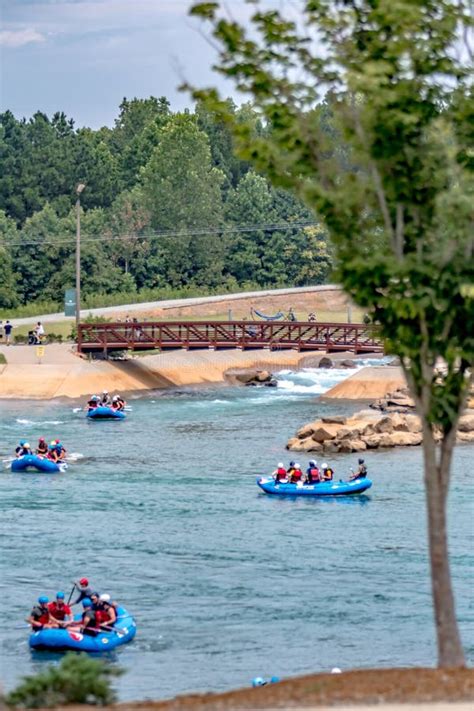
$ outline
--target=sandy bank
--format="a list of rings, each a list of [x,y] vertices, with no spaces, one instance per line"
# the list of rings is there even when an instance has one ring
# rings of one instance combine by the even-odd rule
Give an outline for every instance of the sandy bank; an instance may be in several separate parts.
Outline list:
[[[341,674],[316,674],[284,680],[278,683],[254,689],[248,688],[217,694],[184,695],[170,700],[153,702],[149,701],[121,704],[107,708],[117,711],[189,711],[193,709],[201,711],[232,711],[256,709],[329,709],[367,708],[376,705],[388,711],[407,711],[414,707],[421,711],[432,709],[438,711],[445,709],[464,711],[471,709],[474,696],[474,671],[470,669],[428,669],[411,668],[407,669],[387,669],[348,671]],[[94,708],[82,706],[75,709]]]
[[[374,399],[384,397],[387,393],[395,391],[399,388],[406,387],[406,382],[401,368],[390,366],[376,366],[364,368],[338,384],[325,393],[324,397],[334,399]]]
[[[224,382],[226,372],[231,369],[246,368],[264,369],[272,371],[285,368],[296,368],[313,356],[320,358],[323,354],[319,352],[302,354],[295,351],[275,352],[257,351],[179,351],[142,357],[123,362],[105,361],[87,361],[64,351],[64,358],[59,350],[51,351],[46,348],[43,362],[24,362],[19,350],[15,358],[21,362],[12,362],[0,367],[0,398],[11,399],[24,399],[81,398],[104,389],[122,393],[142,393],[149,390],[190,385],[215,384]],[[11,359],[18,347],[12,347],[8,354]],[[33,349],[25,352],[34,358]]]

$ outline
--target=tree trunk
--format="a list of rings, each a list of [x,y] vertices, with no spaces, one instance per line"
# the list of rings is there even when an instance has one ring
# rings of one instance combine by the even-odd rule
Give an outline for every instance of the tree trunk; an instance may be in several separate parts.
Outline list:
[[[447,539],[446,505],[452,456],[455,439],[455,430],[444,438],[440,444],[440,458],[438,464],[436,446],[430,426],[425,425],[423,435],[425,486],[427,505],[429,546],[432,590],[438,649],[438,667],[462,667],[466,665],[455,613],[454,597],[452,588]]]

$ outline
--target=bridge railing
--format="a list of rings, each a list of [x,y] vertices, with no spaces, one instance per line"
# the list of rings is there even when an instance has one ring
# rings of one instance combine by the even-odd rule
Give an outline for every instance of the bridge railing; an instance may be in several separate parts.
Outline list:
[[[255,348],[340,351],[347,351],[358,353],[383,351],[383,346],[373,327],[363,324],[320,323],[308,322],[252,322],[244,321],[182,321],[81,323],[78,330],[78,352],[107,351],[120,349],[141,350],[157,349],[164,350],[181,348],[188,349],[211,348],[218,349],[231,348],[250,349]]]

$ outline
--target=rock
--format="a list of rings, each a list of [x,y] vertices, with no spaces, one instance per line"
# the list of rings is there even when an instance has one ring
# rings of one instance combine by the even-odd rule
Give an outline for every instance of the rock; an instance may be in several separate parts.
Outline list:
[[[370,434],[372,435],[364,436],[363,440],[368,448],[372,449],[377,448],[379,447],[382,436],[381,434]]]
[[[269,382],[273,379],[271,373],[265,370],[257,370],[256,372],[255,379],[257,382],[264,383]]]
[[[406,416],[403,415],[398,412],[396,412],[390,416],[392,424],[393,430],[398,431],[408,431],[406,420]]]
[[[323,444],[316,442],[311,438],[310,437],[307,441],[307,447],[306,451],[311,452],[322,452],[324,447],[323,448]]]
[[[247,371],[249,372],[239,373],[235,374],[234,376],[237,381],[242,383],[245,384],[249,383],[255,380],[257,373],[254,371]]]
[[[330,441],[324,444],[324,452],[330,454],[336,453],[340,451],[339,444],[334,441]]]
[[[395,446],[394,443],[391,438],[391,433],[390,433],[385,432],[380,434],[379,447],[390,447]]]
[[[333,362],[330,357],[325,356],[324,355],[319,362],[318,367],[321,368],[332,368],[333,366]]]
[[[462,442],[474,442],[474,431],[467,431],[469,432],[462,431],[458,431],[457,434],[457,441]]]
[[[338,424],[342,425],[346,424],[347,420],[347,418],[343,416],[326,416],[321,418],[321,422],[328,424]]]
[[[277,387],[278,385],[277,379],[273,378],[269,381],[264,383],[264,386],[269,387]]]
[[[316,443],[310,438],[303,439],[295,438],[291,438],[287,444],[287,449],[294,451],[299,451],[303,452],[305,451],[309,451],[309,447],[313,446]]]
[[[458,431],[463,433],[470,432],[474,432],[474,414],[466,414],[460,417],[458,427]]]
[[[370,405],[371,408],[383,411],[386,409],[387,405],[387,401],[385,398],[381,398],[376,400],[372,403]]]
[[[390,434],[386,435],[389,440],[389,445],[385,444],[381,446],[413,446],[421,444],[422,440],[422,433],[404,432],[398,431]]]
[[[337,426],[325,425],[321,425],[313,431],[312,435],[312,439],[317,442],[323,442],[335,439],[338,430]]]
[[[383,416],[374,426],[375,431],[379,433],[392,433],[393,429],[392,421],[390,416]]]
[[[274,379],[271,373],[265,370],[250,370],[248,371],[232,374],[236,381],[242,383],[246,385],[270,383]]]
[[[342,453],[347,453],[354,452],[363,451],[367,449],[366,443],[361,439],[348,439],[341,442],[339,446],[339,451]]]
[[[422,432],[422,427],[420,419],[418,416],[410,414],[405,415],[405,420],[408,432],[413,432],[415,433]]]
[[[316,422],[310,423],[306,425],[305,425],[297,431],[297,438],[302,439],[304,439],[312,435],[315,430],[319,426],[319,422],[317,420]]]
[[[346,360],[343,360],[337,365],[341,368],[355,368],[356,366],[355,362],[353,360],[349,359],[344,359]]]

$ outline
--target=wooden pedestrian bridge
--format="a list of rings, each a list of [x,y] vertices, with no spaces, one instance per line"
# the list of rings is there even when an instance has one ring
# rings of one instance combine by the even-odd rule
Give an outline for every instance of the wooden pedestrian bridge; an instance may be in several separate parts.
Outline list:
[[[78,351],[82,353],[101,353],[106,357],[109,352],[120,350],[144,351],[148,350],[197,349],[268,349],[273,350],[294,349],[299,351],[319,350],[327,352],[349,351],[356,354],[378,352],[383,352],[383,344],[373,327],[362,324],[274,321],[256,322],[244,320],[240,321],[210,321],[165,321],[81,323],[78,330]]]

